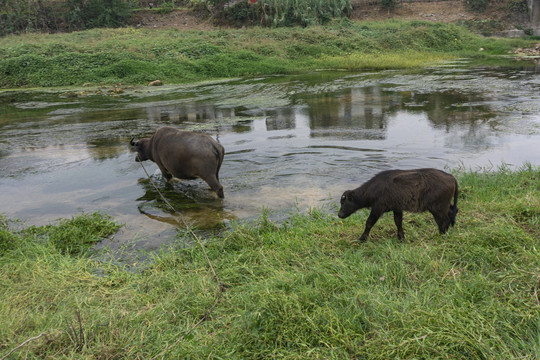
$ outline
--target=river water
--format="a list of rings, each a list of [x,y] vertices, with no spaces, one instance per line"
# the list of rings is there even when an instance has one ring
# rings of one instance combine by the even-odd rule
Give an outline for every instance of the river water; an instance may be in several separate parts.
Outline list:
[[[265,208],[278,217],[317,206],[334,213],[342,191],[358,186],[382,169],[433,167],[444,169],[493,169],[502,165],[520,168],[525,162],[540,166],[540,72],[534,66],[502,67],[477,67],[457,62],[416,72],[390,71],[357,73],[315,72],[309,74],[242,79],[193,85],[127,88],[118,91],[113,88],[39,91],[5,91],[0,93],[0,214],[39,226],[82,212],[104,211],[125,227],[109,244],[133,243],[138,249],[154,249],[169,241],[176,228],[173,216],[161,200],[128,146],[130,138],[148,136],[164,125],[211,134],[225,147],[226,153],[220,176],[226,199],[218,199],[202,180],[176,181],[171,189],[163,180],[156,165],[148,161],[144,165],[159,188],[190,224],[212,231],[231,220],[256,219]]]

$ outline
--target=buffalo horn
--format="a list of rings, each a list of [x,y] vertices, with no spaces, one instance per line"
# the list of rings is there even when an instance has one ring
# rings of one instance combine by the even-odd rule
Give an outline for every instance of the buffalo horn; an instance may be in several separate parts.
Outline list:
[[[136,146],[136,142],[134,142],[134,136],[130,141],[130,145],[132,146]]]

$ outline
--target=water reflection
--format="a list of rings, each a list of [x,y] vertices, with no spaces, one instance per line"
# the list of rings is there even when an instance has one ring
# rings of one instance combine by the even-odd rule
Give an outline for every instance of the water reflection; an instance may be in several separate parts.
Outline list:
[[[280,108],[276,109],[270,113],[265,114],[266,118],[265,122],[267,131],[296,129],[295,108]]]
[[[117,136],[114,136],[102,139],[97,139],[91,140],[87,142],[87,149],[92,158],[99,161],[102,161],[116,158],[126,151],[126,146],[118,145],[123,143],[127,139]]]
[[[225,108],[217,107],[213,104],[205,103],[191,103],[193,104],[170,105],[155,107],[146,107],[146,117],[149,121],[165,123],[182,123],[205,124],[211,122],[218,122],[223,119],[231,118],[236,116],[235,109],[233,108]]]
[[[55,93],[12,92],[0,93],[0,213],[40,224],[81,211],[105,210],[127,226],[116,240],[145,239],[143,247],[152,249],[164,241],[162,235],[175,226],[179,215],[200,228],[210,229],[227,220],[257,217],[263,207],[281,213],[313,206],[332,206],[343,190],[357,185],[381,170],[389,168],[479,166],[510,162],[517,166],[527,161],[540,165],[540,105],[535,96],[540,90],[540,74],[524,70],[463,68],[432,68],[419,75],[392,71],[360,74],[331,73],[238,80],[219,83],[126,92],[118,98],[97,93],[68,99]],[[225,189],[225,200],[218,199],[201,180],[175,182],[171,185],[164,182],[156,165],[150,162],[145,163],[159,189],[179,212],[171,213],[129,150],[129,138],[147,136],[164,125],[209,133],[224,145],[226,153],[220,176]]]
[[[396,98],[396,94],[386,93],[382,93],[380,86],[370,86],[363,88],[359,88],[345,89],[337,93],[329,94],[319,97],[313,97],[306,99],[310,121],[310,128],[314,130],[334,127],[347,128],[351,127],[365,129],[372,129],[381,130],[385,128],[385,113],[390,113],[396,110],[395,104]]]

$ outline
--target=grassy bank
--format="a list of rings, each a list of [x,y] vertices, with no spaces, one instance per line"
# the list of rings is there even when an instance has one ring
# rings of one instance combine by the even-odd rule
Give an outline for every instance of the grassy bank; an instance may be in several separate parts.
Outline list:
[[[458,176],[461,191],[457,224],[446,236],[438,235],[433,219],[427,214],[406,214],[405,230],[409,240],[402,243],[396,239],[392,216],[385,216],[373,230],[371,240],[363,244],[354,243],[362,231],[367,212],[361,212],[344,221],[316,210],[294,215],[284,224],[274,224],[263,214],[257,224],[239,225],[222,237],[207,239],[206,250],[217,272],[226,286],[223,296],[209,320],[187,335],[188,330],[213,303],[217,287],[199,247],[176,246],[165,250],[134,269],[105,260],[106,254],[91,257],[87,250],[91,243],[114,232],[117,227],[107,217],[97,214],[79,216],[51,226],[11,231],[4,224],[0,228],[0,357],[24,341],[42,333],[47,335],[31,341],[13,353],[11,358],[40,359],[118,359],[181,358],[204,359],[318,358],[393,359],[536,359],[540,357],[540,186],[540,168],[526,167],[513,173],[503,169],[493,173],[463,173]]]
[[[170,84],[240,76],[281,74],[318,69],[338,68],[351,70],[420,67],[457,57],[505,54],[513,47],[525,47],[530,43],[525,40],[491,39],[480,37],[457,25],[414,21],[360,22],[341,20],[324,27],[198,31],[132,29],[99,29],[63,34],[30,34],[0,38],[0,88],[29,87],[78,86],[85,84],[143,84],[158,79]]]

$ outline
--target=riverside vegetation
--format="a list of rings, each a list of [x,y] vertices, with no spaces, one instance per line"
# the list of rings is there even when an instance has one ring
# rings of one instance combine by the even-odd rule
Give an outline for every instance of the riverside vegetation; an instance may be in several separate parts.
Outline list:
[[[0,227],[0,357],[41,332],[45,335],[18,348],[9,358],[34,359],[147,359],[151,358],[230,359],[292,358],[361,359],[540,359],[540,168],[527,165],[515,171],[503,167],[491,172],[460,172],[456,173],[460,186],[460,210],[456,225],[447,235],[439,236],[429,213],[407,214],[407,242],[397,241],[392,216],[383,217],[368,243],[355,243],[368,212],[363,210],[343,221],[318,209],[312,209],[305,214],[296,213],[283,223],[273,223],[265,213],[254,224],[235,224],[232,230],[205,240],[208,255],[225,286],[223,296],[209,319],[190,333],[186,333],[214,302],[217,286],[199,247],[186,245],[184,233],[178,233],[178,243],[162,250],[141,263],[122,263],[106,254],[106,250],[92,251],[93,244],[117,231],[119,226],[104,214],[84,214],[43,227],[7,226],[11,222],[3,218]]]
[[[306,28],[258,28],[203,31],[159,30],[126,28],[110,29],[95,29],[65,34],[36,34],[10,35],[0,38],[0,88],[120,85],[146,84],[157,79],[167,84],[203,81],[210,79],[294,73],[324,69],[341,69],[350,70],[424,67],[438,62],[467,57],[487,59],[491,55],[506,55],[514,48],[526,48],[534,43],[529,39],[498,39],[481,37],[458,25],[415,21],[355,22],[345,18],[333,21],[326,25]]]

